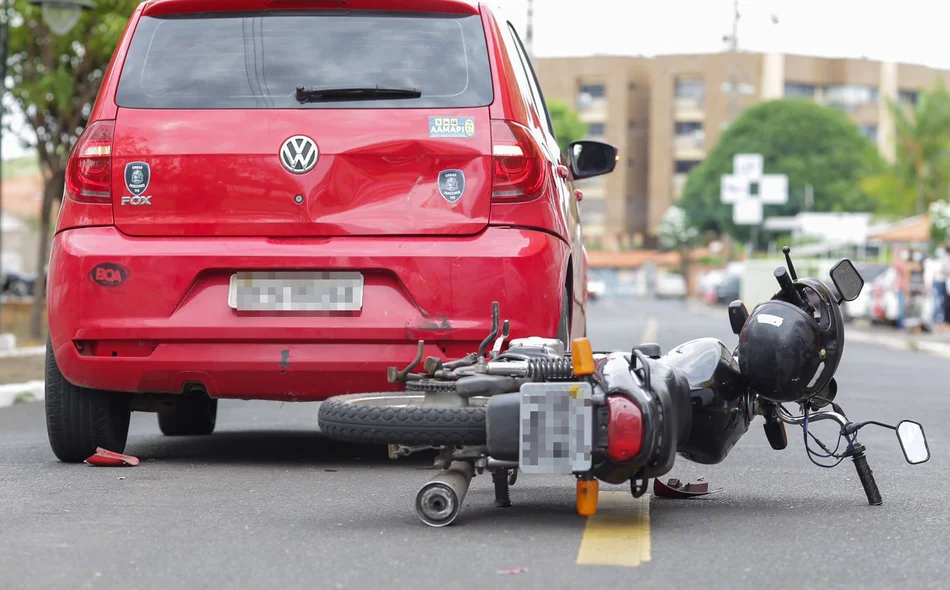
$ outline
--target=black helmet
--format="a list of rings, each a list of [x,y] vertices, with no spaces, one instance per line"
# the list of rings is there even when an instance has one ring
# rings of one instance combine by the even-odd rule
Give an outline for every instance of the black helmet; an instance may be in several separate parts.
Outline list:
[[[739,337],[738,353],[740,369],[752,389],[763,398],[777,403],[805,401],[822,392],[831,382],[840,360],[844,342],[844,328],[840,310],[836,299],[826,285],[814,279],[805,278],[798,281],[799,291],[816,310],[818,317],[805,311],[796,305],[776,298],[756,306],[742,328]]]

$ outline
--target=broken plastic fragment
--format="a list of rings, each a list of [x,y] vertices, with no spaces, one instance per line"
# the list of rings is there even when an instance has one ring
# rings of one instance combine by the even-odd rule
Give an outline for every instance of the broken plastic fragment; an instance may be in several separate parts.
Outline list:
[[[95,454],[86,459],[86,464],[97,466],[136,466],[140,463],[139,459],[133,456],[117,453],[101,448],[98,447]]]
[[[701,479],[696,482],[684,484],[677,479],[669,479],[667,483],[664,483],[658,478],[654,480],[654,496],[660,498],[675,498],[680,499],[701,496],[721,491],[722,487],[714,490],[709,490],[709,484]]]
[[[497,571],[497,575],[512,575],[524,573],[528,572],[527,568],[515,567],[517,568],[512,568],[502,569]]]

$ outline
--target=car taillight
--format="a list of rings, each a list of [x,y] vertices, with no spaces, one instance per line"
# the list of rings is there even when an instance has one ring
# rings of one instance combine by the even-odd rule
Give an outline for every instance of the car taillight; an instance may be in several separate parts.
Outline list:
[[[67,164],[65,190],[67,197],[76,201],[90,203],[109,203],[112,198],[112,147],[115,122],[113,120],[93,122],[86,128],[77,141],[71,153]]]
[[[538,197],[544,189],[547,179],[545,164],[540,149],[527,128],[515,122],[503,120],[492,120],[493,165],[493,178],[492,197],[495,202],[519,202],[532,200]]]
[[[606,456],[612,461],[619,462],[625,462],[635,458],[642,448],[643,436],[643,423],[641,410],[633,401],[623,396],[614,395],[607,398],[608,413],[607,442]]]

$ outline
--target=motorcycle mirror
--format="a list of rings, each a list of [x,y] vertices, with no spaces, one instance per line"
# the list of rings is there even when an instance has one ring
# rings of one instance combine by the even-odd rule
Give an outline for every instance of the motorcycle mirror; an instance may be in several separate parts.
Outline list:
[[[929,447],[921,424],[911,421],[906,420],[899,423],[896,428],[897,435],[903,452],[908,463],[915,465],[924,463],[929,460],[930,456]]]
[[[851,261],[847,259],[842,259],[830,271],[831,278],[835,286],[840,294],[841,300],[854,301],[860,294],[864,285],[864,280]]]
[[[729,304],[728,310],[728,314],[732,331],[735,335],[739,335],[749,317],[749,313],[744,303],[740,300],[735,300]]]

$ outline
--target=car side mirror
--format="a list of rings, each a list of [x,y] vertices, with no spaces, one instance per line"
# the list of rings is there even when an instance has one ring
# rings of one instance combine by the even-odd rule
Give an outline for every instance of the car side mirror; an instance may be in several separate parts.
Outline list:
[[[619,150],[614,146],[603,142],[583,140],[572,143],[569,147],[569,160],[572,173],[575,179],[585,179],[610,173],[614,170],[619,159]]]
[[[841,300],[850,301],[854,301],[860,294],[864,285],[864,280],[851,261],[845,258],[840,261],[831,269],[830,274],[832,280],[840,295]]]

